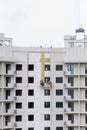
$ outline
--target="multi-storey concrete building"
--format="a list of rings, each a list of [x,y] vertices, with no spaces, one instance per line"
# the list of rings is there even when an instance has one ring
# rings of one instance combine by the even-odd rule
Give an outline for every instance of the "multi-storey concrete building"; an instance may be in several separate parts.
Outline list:
[[[32,48],[16,47],[12,46],[12,38],[5,38],[3,33],[0,34],[0,130],[87,130],[87,35],[85,35],[84,30],[81,28],[75,31],[77,32],[75,36],[68,35],[64,37],[65,43],[65,48]]]

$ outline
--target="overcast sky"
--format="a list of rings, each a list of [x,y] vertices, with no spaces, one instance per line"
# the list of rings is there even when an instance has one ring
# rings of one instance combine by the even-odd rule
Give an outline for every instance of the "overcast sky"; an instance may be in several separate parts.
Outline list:
[[[13,39],[13,45],[18,46],[31,46],[33,47],[40,46],[40,45],[49,47],[52,46],[63,46],[64,43],[63,38],[64,40],[64,35],[69,34],[74,34],[75,30],[81,24],[87,31],[87,0],[0,0],[0,31],[1,33],[5,33],[5,36],[14,38]]]

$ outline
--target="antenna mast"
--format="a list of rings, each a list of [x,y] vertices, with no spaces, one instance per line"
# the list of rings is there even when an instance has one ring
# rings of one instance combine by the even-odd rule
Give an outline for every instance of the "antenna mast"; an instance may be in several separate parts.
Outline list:
[[[81,26],[81,16],[80,18],[81,14],[80,1],[81,0],[75,0],[75,13],[76,19],[75,17],[76,21],[76,23],[80,28]]]

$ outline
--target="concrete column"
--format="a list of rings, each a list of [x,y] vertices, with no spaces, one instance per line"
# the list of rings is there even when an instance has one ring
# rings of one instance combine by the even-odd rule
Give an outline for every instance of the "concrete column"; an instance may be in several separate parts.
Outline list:
[[[79,110],[78,109],[79,112],[79,114],[78,117],[79,115],[78,120],[79,125],[78,130],[80,130],[80,89],[81,85],[80,78],[80,63],[78,63],[78,98],[79,102],[78,100],[79,105],[78,103],[79,107],[78,106]]]

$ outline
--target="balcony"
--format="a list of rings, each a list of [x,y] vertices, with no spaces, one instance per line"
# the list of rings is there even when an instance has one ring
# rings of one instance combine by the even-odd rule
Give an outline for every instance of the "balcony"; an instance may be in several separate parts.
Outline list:
[[[9,96],[5,99],[4,98],[4,102],[14,102],[14,100],[17,100],[17,97]]]
[[[71,109],[69,108],[65,108],[64,111],[66,113],[71,113]]]
[[[87,89],[87,86],[80,86],[80,89]]]
[[[17,84],[15,83],[6,83],[6,86],[4,88],[8,89],[11,88],[16,88],[17,86]]]
[[[64,86],[66,88],[71,88],[72,87],[70,83],[65,83]]]
[[[14,128],[14,126],[13,122],[7,122],[6,125],[5,124],[3,128],[5,129],[9,129]],[[12,126],[12,124],[13,124],[13,125]]]
[[[84,115],[87,114],[87,111],[83,110],[84,111],[80,111],[80,114]]]
[[[11,114],[17,114],[17,110],[9,109],[8,110],[6,113]]]
[[[70,97],[72,96],[67,95],[69,96],[64,96],[64,100],[69,101],[79,101],[78,97],[72,98]]]
[[[72,110],[71,108],[68,108],[64,109],[64,112],[67,114],[72,114],[70,113],[74,114],[78,114],[80,112],[77,110]]]
[[[13,113],[13,110],[12,109],[8,109],[8,113]]]
[[[84,71],[80,73],[80,76],[87,76],[87,72],[86,74]]]
[[[64,75],[67,76],[77,76],[78,74],[78,72],[70,71],[64,71]]]
[[[69,121],[64,121],[64,125],[67,126],[73,125],[71,123],[71,121],[67,120]]]
[[[64,121],[64,125],[68,127],[69,126],[73,126],[77,127],[78,125],[78,123],[71,123],[71,120],[66,120],[68,121]]]
[[[4,70],[4,73],[1,69],[0,71],[0,75],[9,76],[13,76],[17,74],[17,71],[9,70],[6,72]]]
[[[6,83],[6,86],[4,88],[8,89],[9,88],[13,88],[14,84],[12,83]]]
[[[8,96],[8,100],[13,100],[14,98],[12,96]]]
[[[85,98],[79,100],[82,102],[87,102],[87,98],[84,97]]]
[[[3,75],[7,75],[12,76],[15,74],[13,70],[9,70]]]
[[[77,86],[75,85],[76,86],[71,86],[71,83],[65,83],[64,86],[65,90],[66,89],[70,88],[68,89],[72,88],[70,89],[75,88],[73,89],[78,89],[78,84]]]
[[[85,124],[80,124],[80,127],[87,127],[87,124],[83,123]]]
[[[71,100],[71,96],[64,96],[64,100]]]
[[[71,73],[71,71],[64,71],[64,75],[68,76],[69,75],[73,74],[75,72]]]
[[[17,114],[17,110],[10,109],[6,109],[8,110],[5,110],[4,115],[12,115]]]
[[[11,109],[6,109],[8,110],[4,112],[4,115],[13,115],[14,113],[15,112]]]

